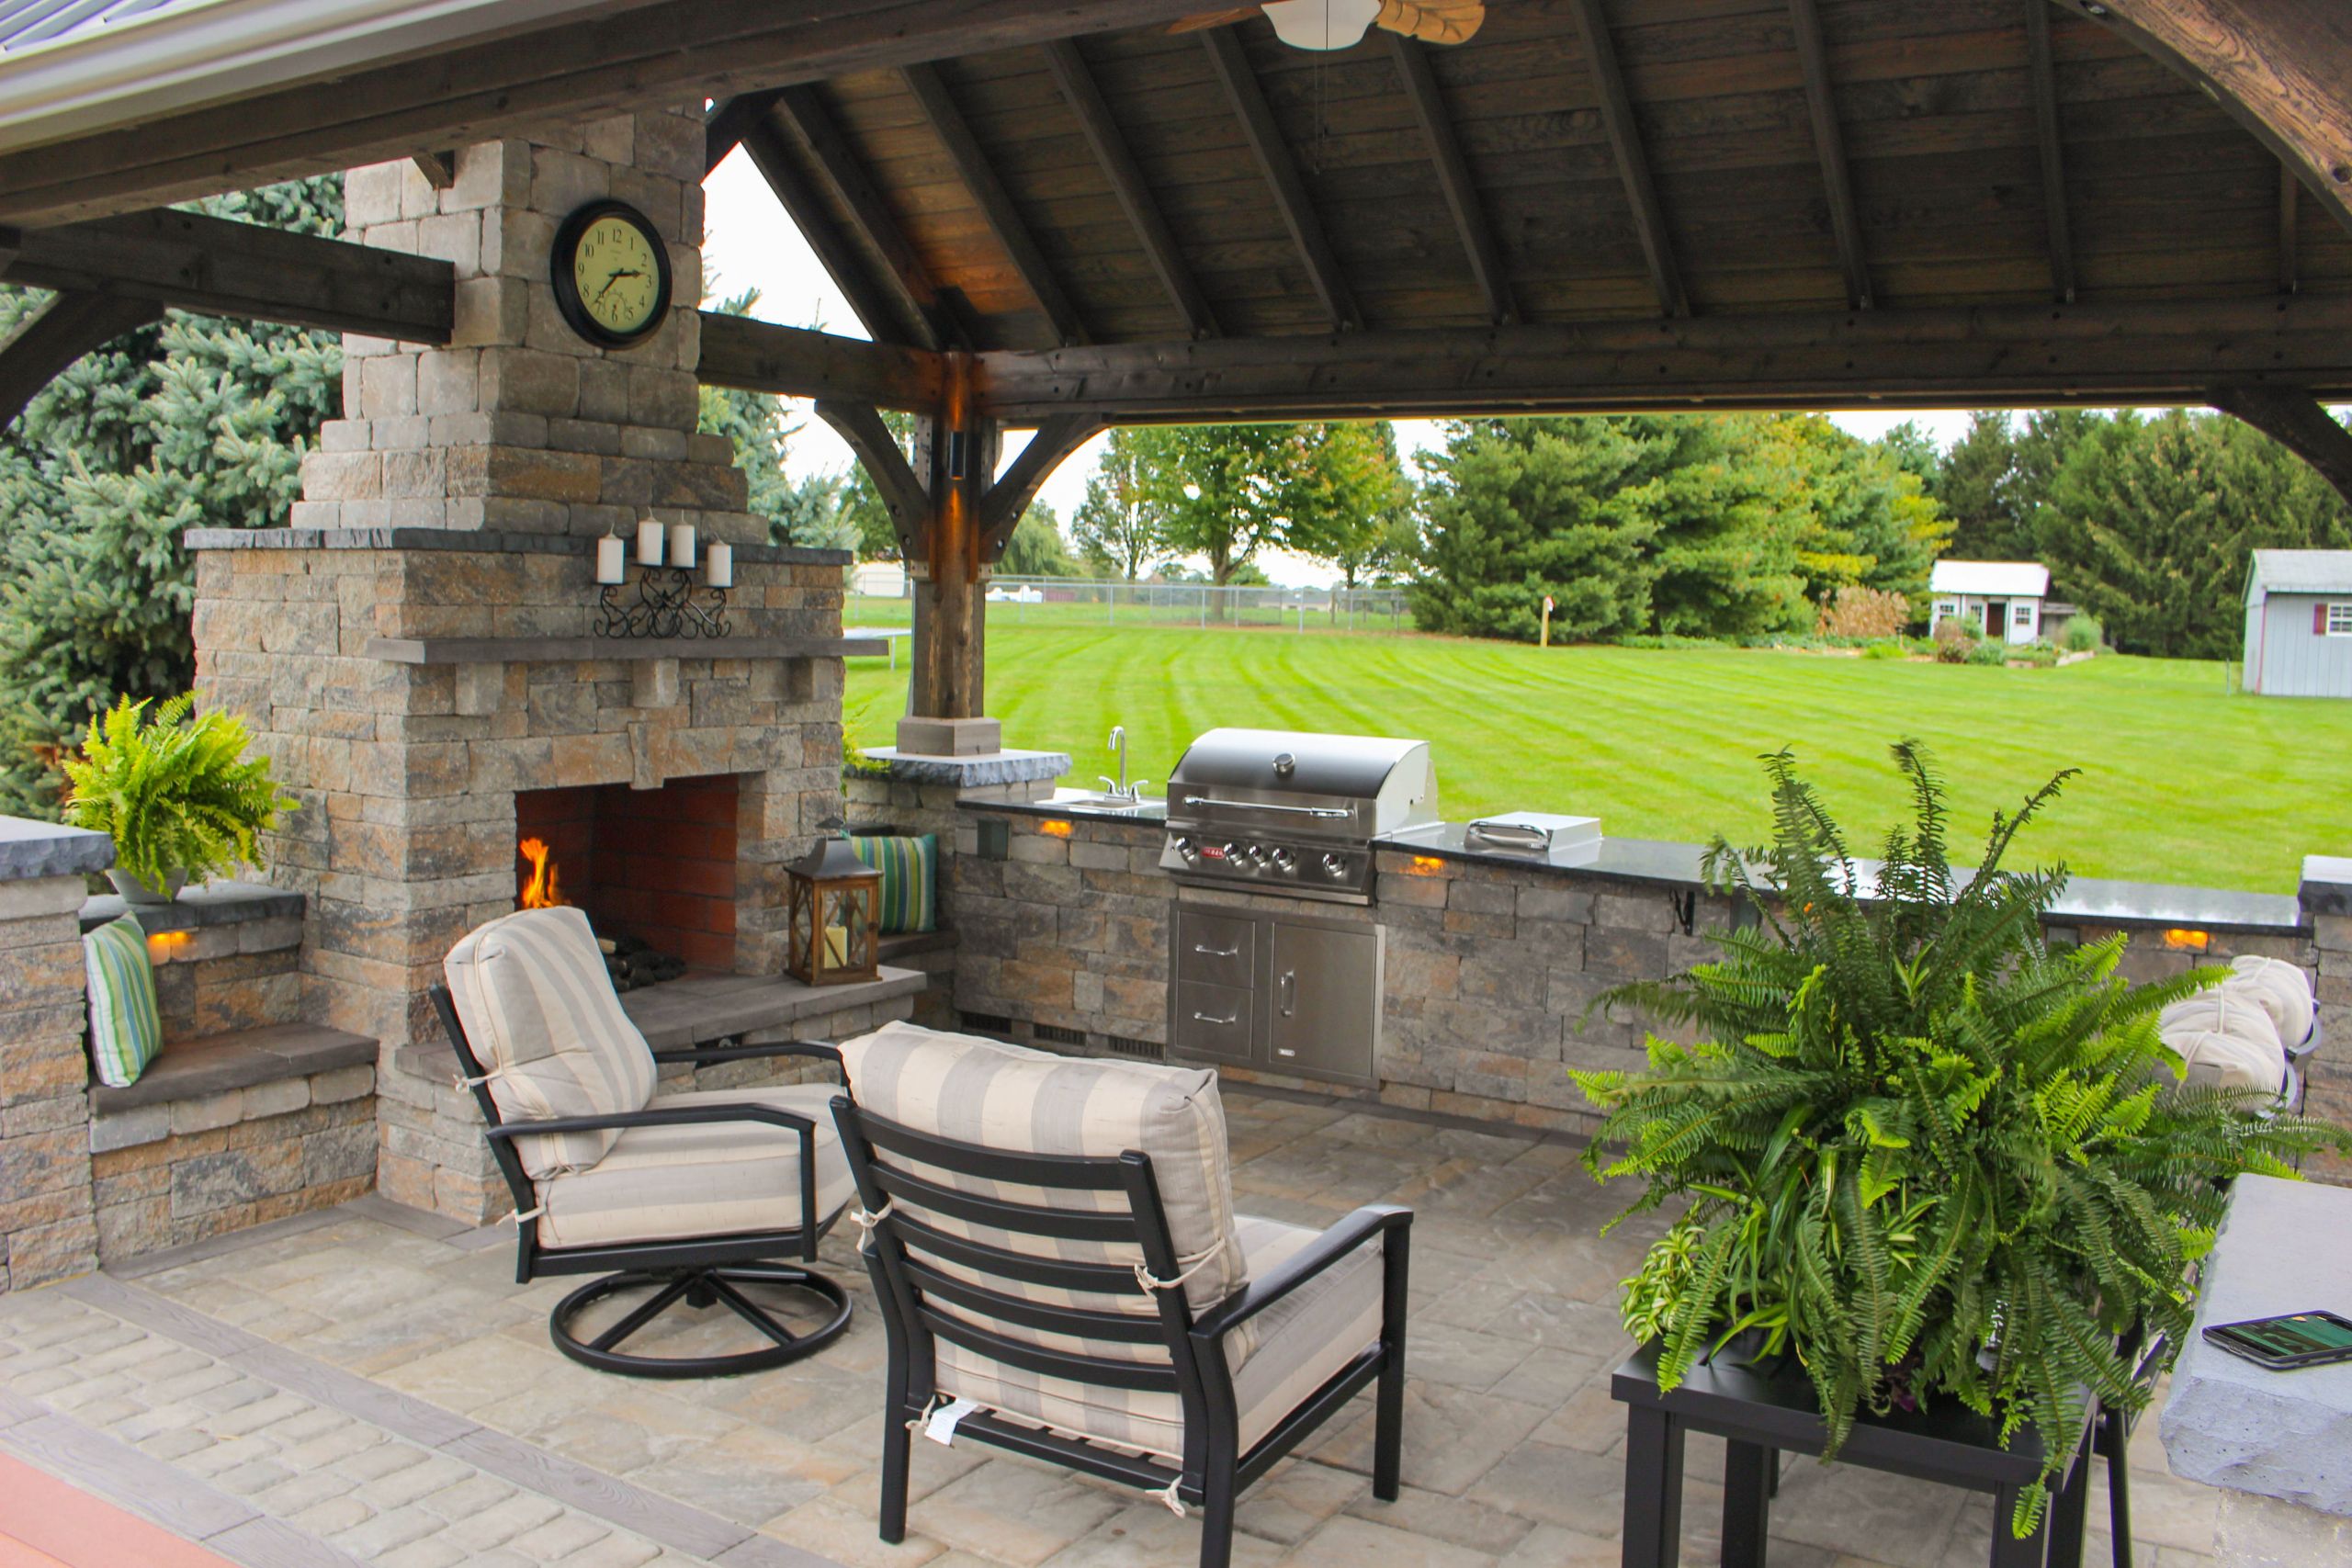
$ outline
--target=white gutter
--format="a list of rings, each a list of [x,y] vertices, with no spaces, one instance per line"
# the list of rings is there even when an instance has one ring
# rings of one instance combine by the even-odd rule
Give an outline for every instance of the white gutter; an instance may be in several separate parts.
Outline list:
[[[0,152],[139,123],[175,110],[343,73],[382,61],[575,13],[613,11],[615,0],[200,0],[112,23],[92,23],[49,42],[0,52]]]

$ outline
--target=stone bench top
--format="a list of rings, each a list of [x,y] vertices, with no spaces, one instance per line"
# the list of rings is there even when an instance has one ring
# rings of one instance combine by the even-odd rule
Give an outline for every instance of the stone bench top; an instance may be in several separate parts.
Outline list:
[[[813,987],[788,977],[726,975],[697,975],[623,994],[621,1003],[654,1051],[676,1049],[725,1037],[782,1027],[803,1019],[831,1015],[876,1002],[921,992],[930,978],[919,971],[883,966],[876,980]]]
[[[206,1097],[285,1078],[302,1077],[347,1066],[376,1064],[379,1042],[372,1038],[322,1025],[296,1023],[272,1025],[191,1039],[168,1044],[134,1084],[120,1089],[93,1085],[89,1095],[93,1114],[100,1117],[149,1105]]]
[[[2174,1472],[2188,1479],[2284,1499],[2332,1514],[2352,1515],[2352,1363],[2280,1372],[2269,1371],[2203,1342],[2205,1325],[2322,1308],[2352,1317],[2352,1252],[2343,1242],[2352,1232],[2352,1190],[2250,1175],[2237,1179],[2222,1232],[2205,1265],[2194,1327],[2175,1368],[2159,1429]]]
[[[91,897],[84,906],[79,919],[85,933],[126,913],[134,914],[149,936],[304,914],[305,896],[263,884],[241,881],[225,881],[188,886],[170,905],[131,905],[116,894]]]

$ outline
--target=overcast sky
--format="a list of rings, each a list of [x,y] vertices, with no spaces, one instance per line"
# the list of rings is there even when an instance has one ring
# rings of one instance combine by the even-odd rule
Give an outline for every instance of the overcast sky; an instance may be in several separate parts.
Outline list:
[[[730,154],[707,179],[705,260],[714,298],[754,287],[762,294],[754,313],[763,319],[790,325],[819,325],[840,335],[866,336],[854,314],[741,149]],[[800,429],[790,440],[787,462],[797,473],[844,470],[854,460],[847,447],[800,401],[793,400]],[[1832,412],[1838,424],[1869,439],[1908,418],[1917,422],[1947,447],[1967,427],[1966,412]],[[1063,463],[1039,494],[1067,524],[1081,501],[1102,436]],[[1261,562],[1277,581],[1300,583],[1329,581],[1334,574],[1317,564],[1278,554]],[[1443,444],[1435,421],[1396,421],[1400,449],[1408,456]],[[1011,437],[1002,459],[1009,462],[1026,434]]]

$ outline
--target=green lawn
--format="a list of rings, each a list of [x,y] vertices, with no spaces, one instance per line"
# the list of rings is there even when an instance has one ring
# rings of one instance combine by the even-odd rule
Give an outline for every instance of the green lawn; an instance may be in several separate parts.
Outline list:
[[[1111,769],[1102,742],[1114,722],[1128,729],[1135,772],[1157,783],[1199,730],[1231,725],[1412,736],[1432,743],[1443,812],[1452,818],[1511,807],[1596,814],[1616,836],[1699,840],[1720,829],[1747,842],[1765,827],[1757,754],[1792,743],[1865,852],[1903,805],[1884,750],[1899,735],[1925,739],[1951,778],[1963,840],[2059,767],[2085,770],[2025,849],[2033,860],[2063,858],[2079,874],[2290,892],[2305,852],[2352,854],[2352,702],[2229,696],[2217,664],[2106,657],[2060,670],[2004,670],[1775,652],[1554,649],[1419,637],[1357,637],[1012,626],[992,611],[988,639],[988,712],[1002,720],[1008,744],[1071,751],[1080,784]],[[850,660],[847,724],[855,744],[887,745],[904,701],[904,658],[895,677],[879,659]]]

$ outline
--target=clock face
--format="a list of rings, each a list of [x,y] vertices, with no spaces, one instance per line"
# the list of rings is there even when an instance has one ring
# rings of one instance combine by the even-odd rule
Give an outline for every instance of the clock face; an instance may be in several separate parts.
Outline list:
[[[618,203],[603,203],[573,214],[559,234],[555,266],[558,300],[574,328],[592,340],[612,346],[640,340],[658,327],[670,301],[669,263],[659,238],[641,216]]]

